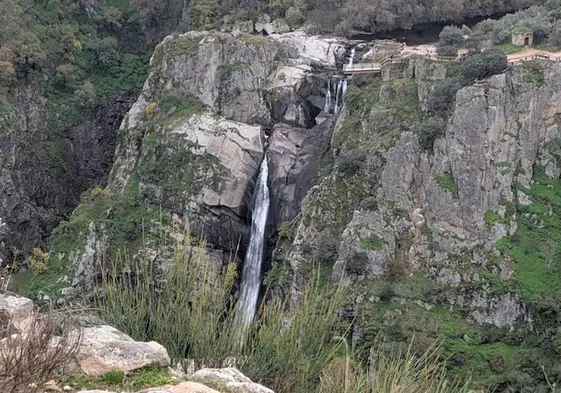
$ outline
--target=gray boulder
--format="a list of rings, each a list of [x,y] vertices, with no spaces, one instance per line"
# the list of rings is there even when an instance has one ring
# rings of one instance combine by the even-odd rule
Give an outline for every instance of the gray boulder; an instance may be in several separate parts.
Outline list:
[[[261,33],[264,31],[265,27],[265,25],[270,23],[271,21],[271,17],[267,14],[264,14],[260,15],[256,23],[255,24],[255,29],[257,33]]]
[[[271,23],[272,28],[272,32],[268,34],[272,34],[275,33],[278,34],[282,34],[287,33],[291,31],[291,29],[286,19],[277,19]],[[265,29],[267,32],[267,25]]]
[[[254,31],[254,25],[253,21],[236,21],[234,25],[232,31],[232,35],[236,36],[243,33],[252,34]]]
[[[130,337],[116,329],[107,325],[83,328],[80,350],[77,355],[76,359],[82,370],[87,376],[100,376],[109,371],[116,371],[125,373],[137,369],[148,366],[168,367],[170,364],[170,358],[165,348],[161,345],[155,342],[139,342],[135,341]]]

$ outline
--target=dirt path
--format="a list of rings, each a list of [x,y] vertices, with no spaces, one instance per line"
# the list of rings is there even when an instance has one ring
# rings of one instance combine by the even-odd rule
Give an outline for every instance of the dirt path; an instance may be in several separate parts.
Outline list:
[[[507,55],[508,62],[514,62],[519,61],[531,56],[540,55],[546,56],[550,58],[561,58],[561,51],[557,52],[553,52],[531,48],[524,48],[522,51]],[[438,59],[439,57],[436,51],[436,45],[430,44],[414,46],[409,47],[405,46],[402,51],[402,55],[419,55],[427,58]],[[460,49],[458,55],[461,56],[466,54],[468,50]]]
[[[507,56],[509,62],[517,61],[531,56],[540,55],[547,56],[551,58],[561,57],[561,52],[552,52],[544,50],[541,50],[533,48],[526,48],[521,51],[511,54]]]

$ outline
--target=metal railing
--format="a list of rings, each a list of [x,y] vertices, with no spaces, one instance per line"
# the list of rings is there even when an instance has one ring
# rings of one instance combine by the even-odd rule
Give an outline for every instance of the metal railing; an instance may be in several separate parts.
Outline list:
[[[380,71],[381,69],[381,64],[379,63],[356,63],[358,64],[348,65],[344,65],[343,67],[343,71],[345,72],[349,72],[370,71]]]
[[[557,56],[552,56],[545,54],[534,54],[536,55],[532,55],[521,58],[509,60],[509,63],[512,64],[529,61],[536,60],[549,60],[557,62],[561,62],[561,57]]]

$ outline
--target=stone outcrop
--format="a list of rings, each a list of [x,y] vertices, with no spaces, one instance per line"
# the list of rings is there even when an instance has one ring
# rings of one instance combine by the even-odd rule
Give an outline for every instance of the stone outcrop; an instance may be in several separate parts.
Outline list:
[[[78,344],[78,349],[75,356],[69,363],[59,365],[75,373],[79,370],[93,381],[109,372],[119,372],[126,375],[132,371],[147,367],[167,369],[170,365],[170,358],[165,348],[156,342],[137,342],[122,332],[108,325],[95,325],[97,326],[77,327],[70,331],[69,345]],[[226,388],[228,392],[249,393],[273,393],[273,391],[259,384],[255,383],[235,368],[225,368],[221,369],[201,369],[191,376],[192,381],[185,381],[186,375],[173,375],[176,384],[138,390],[137,393],[221,393],[208,386],[215,386],[221,391]],[[27,322],[38,316],[30,299],[6,293],[0,293],[0,333],[14,335],[11,344],[19,345],[20,341],[35,326]],[[59,384],[57,379],[52,379],[41,385],[42,390],[50,392],[74,391],[73,386]],[[113,393],[105,390],[81,390],[80,393]],[[57,343],[60,337],[53,336],[50,343]],[[25,361],[41,361],[41,360],[25,358]],[[4,323],[6,318],[11,322],[11,326]],[[5,343],[5,337],[0,336],[0,342]],[[0,344],[0,352],[5,348]],[[30,386],[36,385],[32,381]]]
[[[509,328],[532,319],[519,294],[507,292],[496,294],[479,272],[495,271],[496,241],[515,234],[517,227],[517,213],[515,207],[519,202],[531,203],[521,190],[532,186],[536,166],[544,169],[547,176],[558,178],[560,171],[559,123],[561,82],[557,76],[561,71],[559,63],[544,63],[544,82],[541,88],[530,82],[524,68],[515,68],[508,73],[492,77],[488,81],[461,89],[457,94],[455,107],[442,136],[436,139],[431,152],[421,147],[417,130],[399,120],[405,115],[390,101],[403,102],[399,97],[400,84],[410,83],[414,71],[416,89],[410,91],[418,96],[417,113],[422,113],[434,85],[446,76],[442,64],[413,60],[404,73],[405,79],[381,84],[379,101],[364,118],[359,130],[348,140],[343,125],[346,112],[339,117],[332,142],[337,148],[337,162],[353,155],[363,160],[351,177],[337,174],[337,163],[331,174],[319,180],[304,199],[296,236],[288,258],[296,269],[309,258],[317,258],[319,250],[331,249],[326,258],[335,262],[333,277],[358,286],[357,280],[400,274],[423,274],[444,290],[442,303],[465,311],[465,318],[478,324]],[[507,261],[501,268],[501,280],[507,280],[513,272]],[[299,282],[296,278],[293,290],[298,295]]]
[[[156,342],[137,342],[125,334],[110,326],[103,325],[99,326],[83,328],[79,352],[76,359],[82,371],[89,376],[101,376],[105,373],[111,371],[116,371],[125,373],[140,368],[148,366],[168,367],[170,364],[170,359],[165,348]]]
[[[232,30],[232,34],[235,36],[242,34],[242,33],[251,34],[254,32],[254,25],[253,21],[238,21],[234,23]]]
[[[323,72],[336,69],[345,53],[345,40],[315,37],[299,32],[269,36],[255,36],[239,31],[237,35],[215,32],[194,32],[168,37],[156,48],[151,60],[151,71],[140,96],[122,122],[114,163],[106,190],[85,199],[62,235],[55,237],[52,255],[70,268],[65,276],[52,279],[55,298],[60,296],[59,287],[66,287],[62,293],[69,295],[75,292],[72,288],[88,282],[98,264],[111,252],[116,237],[122,237],[121,223],[132,222],[137,228],[144,227],[142,255],[151,254],[157,262],[168,258],[154,248],[163,232],[169,239],[181,240],[186,231],[206,238],[211,254],[222,253],[216,260],[219,265],[230,260],[232,253],[244,254],[249,235],[248,210],[255,178],[266,147],[270,145],[271,185],[278,191],[277,222],[291,219],[298,213],[300,201],[308,190],[317,168],[319,156],[325,151],[330,137],[329,121],[317,127],[323,104],[322,89],[326,82]],[[103,212],[94,220],[83,220],[79,213],[94,208]],[[126,242],[133,244],[142,232],[132,230]],[[71,228],[79,234],[78,247],[67,245],[75,242]],[[265,144],[265,134],[272,133],[272,137]]]
[[[273,129],[272,135],[269,140],[269,146],[267,154],[272,164],[270,170],[270,183],[272,203],[272,209],[275,223],[280,223],[292,220],[298,213],[300,209],[300,203],[311,187],[317,173],[320,157],[327,149],[331,128],[331,120],[309,129],[301,129],[278,123]]]

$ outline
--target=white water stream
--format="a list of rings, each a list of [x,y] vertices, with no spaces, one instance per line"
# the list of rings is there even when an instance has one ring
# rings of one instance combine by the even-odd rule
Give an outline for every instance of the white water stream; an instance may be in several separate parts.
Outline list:
[[[241,294],[238,303],[238,307],[241,313],[242,323],[244,327],[250,326],[256,311],[257,304],[261,283],[261,271],[263,259],[265,236],[265,232],[270,202],[270,198],[268,186],[268,168],[267,157],[265,156],[261,164],[260,171],[254,193],[254,206],[252,214],[252,221],[249,246],[247,250],[242,273],[241,286]]]

